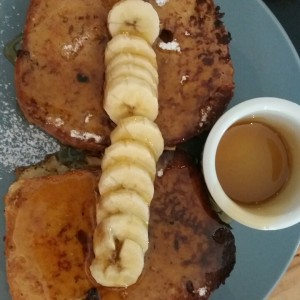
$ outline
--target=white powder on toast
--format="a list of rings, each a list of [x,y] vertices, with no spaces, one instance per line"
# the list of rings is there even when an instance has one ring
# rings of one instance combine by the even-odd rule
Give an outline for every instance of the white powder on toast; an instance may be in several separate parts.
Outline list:
[[[15,6],[6,5],[3,8],[0,2],[0,49],[1,47],[0,56],[0,181],[5,174],[13,172],[17,167],[30,165],[41,161],[47,154],[57,152],[60,148],[58,142],[34,126],[29,124],[22,116],[22,114],[17,107],[13,79],[14,68],[3,55],[3,49],[7,43],[21,32],[24,20],[25,12],[20,13]]]
[[[20,115],[20,114],[5,101],[3,101],[3,95],[0,91],[0,100],[1,98],[0,109],[0,169],[8,172],[12,172],[17,167],[30,165],[38,162],[43,159],[47,154],[57,152],[60,148],[59,144],[53,139],[33,125],[29,125]],[[15,99],[11,99],[11,101],[16,101]]]
[[[59,150],[60,146],[56,140],[40,130],[35,126],[29,124],[22,116],[22,114],[17,107],[16,100],[14,94],[14,86],[7,78],[5,69],[2,69],[0,73],[1,78],[0,81],[0,171],[8,173],[14,171],[16,167],[31,165],[40,161],[49,153],[53,153]],[[4,57],[0,57],[1,61]]]

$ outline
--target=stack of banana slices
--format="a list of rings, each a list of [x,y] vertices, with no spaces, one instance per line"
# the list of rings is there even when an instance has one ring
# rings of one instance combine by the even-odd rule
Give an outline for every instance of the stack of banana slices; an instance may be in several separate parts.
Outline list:
[[[102,162],[102,173],[99,183],[100,200],[97,206],[97,226],[95,230],[93,244],[95,257],[90,267],[91,273],[95,280],[101,285],[111,287],[126,287],[135,283],[142,272],[144,265],[144,256],[149,244],[148,235],[149,206],[154,194],[154,182],[156,171],[156,164],[164,148],[164,140],[158,127],[154,122],[158,113],[158,76],[156,56],[152,46],[159,33],[159,18],[152,5],[142,0],[124,0],[117,3],[110,11],[108,17],[108,27],[112,37],[107,46],[105,54],[106,78],[104,108],[110,117],[117,125],[111,134],[111,146],[106,149]]]

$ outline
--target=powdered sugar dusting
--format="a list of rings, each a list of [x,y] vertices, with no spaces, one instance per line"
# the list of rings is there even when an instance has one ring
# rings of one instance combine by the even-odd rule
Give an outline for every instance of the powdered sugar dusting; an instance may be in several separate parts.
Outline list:
[[[181,52],[181,49],[179,44],[177,40],[175,38],[173,41],[169,42],[165,43],[167,42],[161,42],[159,43],[159,47],[164,50],[179,52]]]
[[[48,124],[51,124],[55,126],[56,127],[62,127],[60,126],[64,125],[64,121],[60,118],[58,117],[54,118],[50,116],[48,118],[47,116],[47,120],[46,118]]]
[[[1,25],[0,27],[2,32],[3,30],[3,28],[13,29],[22,28],[21,23],[15,21],[20,17],[20,13],[16,10],[16,6],[12,5],[13,6],[3,8],[2,5],[2,1],[0,4],[0,16]],[[9,11],[9,13],[5,12],[5,10]]]
[[[208,290],[207,287],[201,287],[203,288],[199,288],[197,291],[200,297],[201,297],[205,296]]]
[[[40,161],[48,154],[56,152],[61,148],[58,142],[34,126],[29,124],[23,117],[17,106],[13,81],[13,77],[14,68],[3,55],[3,50],[6,44],[15,37],[22,31],[24,22],[27,4],[21,3],[17,6],[9,4],[10,2],[4,3],[3,0],[0,4],[0,95],[0,180],[2,180],[6,174],[13,172],[16,167],[31,165]]]
[[[59,144],[52,138],[34,126],[29,124],[17,113],[15,108],[11,107],[8,102],[2,101],[0,104],[1,113],[0,132],[1,141],[0,142],[0,169],[4,169],[8,172],[12,172],[17,167],[29,165],[39,162],[48,154],[58,151],[60,148]],[[0,98],[3,99],[3,94],[0,92]],[[15,101],[15,99],[11,99],[11,101]]]
[[[181,81],[180,82],[182,86],[188,79],[189,77],[189,75],[185,74],[187,75],[182,75]]]
[[[164,173],[164,170],[163,169],[159,169],[157,172],[157,175],[158,177],[162,177]]]
[[[71,137],[76,138],[82,140],[88,140],[92,139],[95,140],[96,143],[100,143],[101,142],[103,138],[100,136],[92,133],[86,132],[81,132],[77,130],[71,130],[70,135]]]
[[[85,123],[89,123],[91,119],[93,116],[93,115],[89,113],[85,118]]]
[[[208,106],[204,109],[203,107],[201,110],[201,116],[202,114],[201,120],[199,124],[200,127],[203,127],[204,123],[207,121],[209,113],[212,109],[210,106]]]
[[[156,4],[161,7],[165,5],[169,0],[156,0]]]
[[[9,292],[5,278],[5,258],[4,253],[5,246],[4,239],[5,233],[4,204],[3,197],[15,177],[13,173],[16,167],[30,165],[38,162],[44,159],[45,155],[58,151],[60,147],[56,141],[34,126],[29,124],[23,117],[17,106],[16,101],[14,85],[14,67],[4,56],[4,48],[6,44],[17,36],[22,32],[26,13],[30,1],[1,1],[0,4],[0,198],[2,198],[0,202],[0,267],[1,271],[0,278],[0,299],[10,299]]]
[[[68,60],[74,58],[83,47],[86,41],[90,38],[89,34],[86,33],[74,39],[71,44],[66,44],[62,46],[61,55]]]

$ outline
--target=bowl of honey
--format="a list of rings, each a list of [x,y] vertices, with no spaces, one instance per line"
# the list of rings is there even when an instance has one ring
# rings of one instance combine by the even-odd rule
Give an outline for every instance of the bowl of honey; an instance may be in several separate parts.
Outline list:
[[[300,106],[293,102],[283,99],[271,97],[262,97],[244,101],[225,112],[212,128],[205,143],[203,154],[203,173],[209,191],[213,200],[224,213],[232,219],[248,227],[261,230],[276,230],[292,226],[300,222]]]

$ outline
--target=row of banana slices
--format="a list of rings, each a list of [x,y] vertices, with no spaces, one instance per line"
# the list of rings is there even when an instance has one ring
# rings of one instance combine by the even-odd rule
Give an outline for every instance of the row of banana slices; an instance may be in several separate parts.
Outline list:
[[[115,5],[108,14],[108,25],[112,38],[108,44],[105,52],[106,80],[104,100],[104,108],[110,117],[117,125],[111,134],[111,145],[105,151],[101,165],[102,173],[99,183],[100,200],[97,204],[97,226],[95,230],[93,244],[95,257],[90,267],[91,273],[95,280],[103,286],[116,287],[125,287],[135,283],[142,272],[144,265],[144,256],[149,244],[148,236],[149,206],[154,194],[154,182],[156,171],[156,164],[164,148],[164,140],[158,127],[154,122],[158,113],[158,73],[155,53],[151,45],[157,37],[159,32],[159,18],[152,5],[141,0],[123,0]]]

